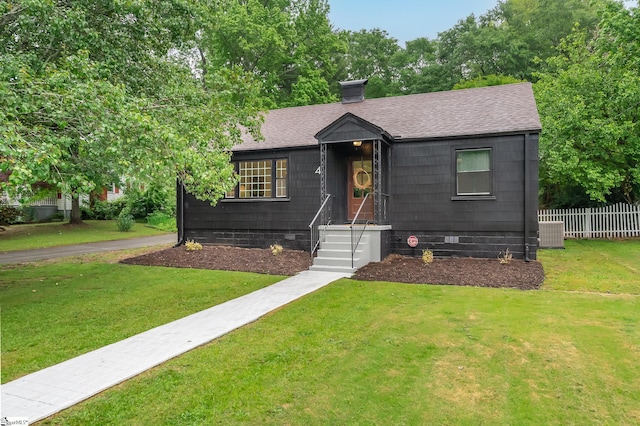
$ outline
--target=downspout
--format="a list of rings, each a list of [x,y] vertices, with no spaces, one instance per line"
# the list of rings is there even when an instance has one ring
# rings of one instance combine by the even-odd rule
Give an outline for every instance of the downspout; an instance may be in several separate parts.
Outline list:
[[[530,242],[529,244],[530,236],[530,194],[531,191],[530,186],[530,168],[528,150],[528,143],[530,134],[526,133],[524,136],[524,262],[530,262]]]
[[[180,246],[185,243],[184,220],[184,184],[177,178],[177,212],[176,223],[178,231],[178,242],[173,246],[176,247]]]

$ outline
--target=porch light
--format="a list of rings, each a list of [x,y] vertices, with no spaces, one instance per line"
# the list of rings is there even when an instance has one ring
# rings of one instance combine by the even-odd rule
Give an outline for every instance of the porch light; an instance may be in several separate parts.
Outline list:
[[[355,140],[357,141],[353,141],[353,146],[356,147],[360,147],[362,145],[362,141],[360,140]]]

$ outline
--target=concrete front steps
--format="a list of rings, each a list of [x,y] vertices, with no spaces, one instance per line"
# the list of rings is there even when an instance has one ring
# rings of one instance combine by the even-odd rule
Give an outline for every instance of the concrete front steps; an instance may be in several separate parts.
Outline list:
[[[359,224],[354,226],[353,232],[354,246],[359,237],[360,241],[354,254],[353,265],[351,259],[351,250],[352,240],[351,229],[349,225],[328,225],[319,227],[322,242],[310,270],[345,273],[352,274],[358,269],[371,262],[379,262],[384,251],[381,243],[383,233],[391,231],[391,225],[363,225]]]
[[[361,267],[370,262],[370,250],[369,237],[365,235],[362,236],[356,250],[353,255],[353,265],[352,262],[352,249],[351,236],[350,232],[338,232],[329,230],[325,232],[324,239],[321,243],[313,264],[309,269],[315,271],[338,272],[351,274]],[[357,235],[354,235],[354,239],[357,239]]]

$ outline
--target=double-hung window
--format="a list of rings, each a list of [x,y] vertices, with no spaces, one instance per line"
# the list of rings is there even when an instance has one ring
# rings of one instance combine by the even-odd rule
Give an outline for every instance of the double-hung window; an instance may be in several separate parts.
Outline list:
[[[237,186],[226,194],[226,198],[250,199],[271,198],[287,198],[287,159],[269,159],[267,160],[261,160],[241,161],[236,164],[236,171],[239,182]]]
[[[456,195],[461,196],[492,195],[491,156],[491,149],[469,149],[467,150],[456,150],[455,154],[456,166]]]
[[[276,198],[283,198],[287,197],[287,159],[279,159],[275,161],[275,171],[276,193]]]

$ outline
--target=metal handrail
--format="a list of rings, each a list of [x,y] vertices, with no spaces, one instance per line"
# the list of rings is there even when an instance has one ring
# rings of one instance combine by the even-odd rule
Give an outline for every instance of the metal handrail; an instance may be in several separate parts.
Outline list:
[[[320,236],[319,229],[319,225],[316,229],[315,223],[320,216],[324,217],[323,213],[328,202],[331,197],[331,194],[327,194],[324,200],[316,214],[313,219],[309,225],[311,236],[311,257],[318,247],[321,241]],[[329,214],[327,222],[322,225],[328,225],[331,221],[331,212],[329,209]],[[315,237],[314,234],[317,229],[317,234]],[[324,222],[324,220],[321,221]]]
[[[359,216],[362,209],[368,198],[370,193],[366,193],[364,198],[359,207],[350,225],[351,247],[352,248],[351,255],[351,267],[354,268],[354,256],[365,230],[369,223],[369,220],[366,221],[362,230],[354,246],[354,233],[353,228]]]

